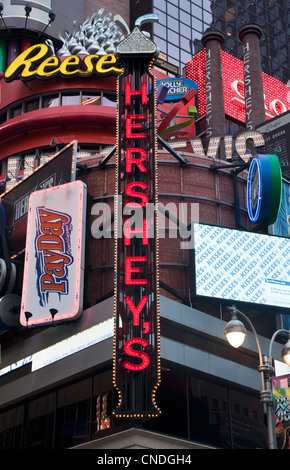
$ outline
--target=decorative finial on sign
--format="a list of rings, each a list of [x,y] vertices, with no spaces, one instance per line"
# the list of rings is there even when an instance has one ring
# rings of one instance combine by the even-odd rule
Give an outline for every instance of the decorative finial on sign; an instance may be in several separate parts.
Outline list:
[[[159,15],[156,13],[149,13],[151,14],[147,14],[143,15],[136,19],[134,26],[140,28],[144,23],[153,22],[157,22],[159,19]]]
[[[136,20],[133,31],[122,41],[117,45],[116,50],[116,56],[119,58],[132,57],[136,55],[153,58],[158,56],[159,50],[154,42],[150,38],[149,40],[148,34],[141,32],[140,26],[148,22],[154,22],[158,21],[158,14],[153,13],[151,14],[143,15]]]

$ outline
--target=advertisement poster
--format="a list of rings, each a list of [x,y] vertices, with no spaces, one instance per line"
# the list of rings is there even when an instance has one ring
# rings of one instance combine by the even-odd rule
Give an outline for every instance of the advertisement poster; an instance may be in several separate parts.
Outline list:
[[[275,222],[271,228],[271,233],[278,236],[286,237],[290,237],[290,184],[286,180],[282,180],[282,193],[281,204],[279,213]]]
[[[279,237],[256,233],[200,224],[194,224],[195,264],[195,295],[247,302],[263,305],[270,305],[284,308],[284,311],[290,308],[290,238]]]
[[[285,237],[290,237],[290,184],[283,178],[282,185],[282,189],[281,204],[279,212],[276,220],[274,224],[269,227],[269,234]],[[282,315],[283,328],[290,329],[290,317],[287,315]]]
[[[276,433],[277,445],[277,449],[290,449],[290,374],[279,377],[273,377],[272,382],[273,390],[274,412],[274,420]]]
[[[22,326],[28,326],[44,324],[76,318],[80,315],[82,310],[83,290],[86,207],[86,185],[80,181],[76,181],[62,185],[34,192],[30,195],[29,207],[25,259],[20,319]]]

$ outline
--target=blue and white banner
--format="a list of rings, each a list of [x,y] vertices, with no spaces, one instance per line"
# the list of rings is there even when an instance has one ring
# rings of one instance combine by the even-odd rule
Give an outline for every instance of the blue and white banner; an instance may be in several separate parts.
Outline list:
[[[196,295],[276,306],[290,309],[290,239],[286,238],[235,230],[221,227],[198,224],[194,224],[195,267],[196,287]]]
[[[167,102],[171,102],[180,101],[187,92],[193,88],[197,91],[199,86],[192,80],[180,77],[182,78],[167,78],[159,80],[156,83],[157,89],[161,85],[167,86],[168,90],[166,97],[164,101]]]

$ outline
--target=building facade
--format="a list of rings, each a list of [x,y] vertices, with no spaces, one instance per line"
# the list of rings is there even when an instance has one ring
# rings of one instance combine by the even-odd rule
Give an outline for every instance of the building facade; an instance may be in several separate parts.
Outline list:
[[[224,329],[230,318],[228,308],[234,300],[196,295],[193,246],[185,245],[189,240],[191,222],[249,232],[254,229],[247,212],[247,188],[248,168],[241,166],[235,172],[234,159],[192,148],[191,141],[201,135],[195,122],[179,129],[177,146],[166,137],[158,141],[158,198],[163,210],[159,214],[160,363],[161,381],[155,396],[161,415],[144,421],[134,421],[114,416],[118,399],[113,383],[115,249],[113,216],[116,187],[117,82],[120,69],[111,56],[109,64],[99,63],[99,73],[84,78],[82,67],[78,76],[66,77],[75,69],[63,66],[62,72],[49,77],[53,70],[37,63],[38,77],[32,76],[30,80],[20,79],[22,73],[34,73],[36,69],[20,67],[9,76],[7,72],[14,59],[25,53],[28,47],[43,44],[54,49],[48,59],[58,55],[62,64],[70,56],[89,56],[78,49],[80,42],[73,44],[73,32],[84,31],[87,17],[101,21],[105,32],[108,25],[121,33],[113,44],[115,48],[128,34],[125,23],[151,11],[127,10],[113,2],[102,11],[98,2],[73,2],[78,22],[74,29],[73,18],[65,15],[64,21],[71,20],[68,34],[61,28],[60,36],[50,28],[43,33],[50,10],[46,11],[46,19],[38,18],[32,8],[25,28],[9,28],[14,12],[6,16],[4,7],[1,27],[2,47],[7,53],[0,83],[1,99],[0,120],[2,201],[6,229],[2,235],[2,266],[5,272],[2,277],[0,307],[1,326],[0,403],[0,447],[4,449],[49,449],[80,448],[104,449],[133,447],[194,449],[199,448],[267,448],[267,436],[264,411],[259,395],[260,389],[257,351],[254,336],[249,332],[246,345],[241,351],[232,349],[225,340]],[[72,321],[28,328],[19,323],[18,313],[22,295],[25,250],[28,183],[36,192],[54,172],[57,176],[53,186],[79,180],[87,186],[87,204],[82,313]],[[272,335],[281,324],[282,309],[278,306],[237,302],[255,325],[263,350],[268,351]],[[161,9],[159,23],[154,23],[154,40],[170,61],[178,56],[162,48],[158,36],[165,12],[167,21],[177,18],[170,2],[165,2],[169,10]],[[195,96],[189,95],[189,100],[181,101],[174,124],[184,123],[194,106],[200,106]],[[157,128],[174,107],[174,103],[159,102],[157,108]],[[180,34],[178,41],[181,64],[185,64],[196,51],[182,46]],[[101,58],[101,44],[90,42],[91,34],[80,44]],[[174,79],[163,68],[153,66],[152,71],[157,80]],[[206,22],[206,12],[213,16],[213,2],[204,2],[203,11],[197,17]],[[25,21],[25,8],[17,7],[17,22]],[[280,361],[280,344],[274,343],[273,358]],[[61,24],[62,16],[57,12],[51,28]],[[267,223],[259,232],[264,235],[268,233]],[[68,161],[64,170],[60,164],[66,157]],[[9,204],[17,208],[8,215]],[[204,32],[206,28],[196,26],[196,31]],[[108,214],[101,214],[101,207],[108,210]],[[181,4],[180,13],[188,14]],[[75,48],[61,54],[61,49]],[[110,73],[107,67],[119,69]],[[125,171],[121,166],[120,179]]]
[[[252,2],[220,0],[216,1],[206,0],[181,0],[177,2],[165,0],[155,0],[150,4],[146,1],[131,1],[132,23],[139,15],[151,10],[159,14],[160,19],[158,25],[153,26],[154,39],[169,61],[180,67],[180,72],[188,61],[203,48],[201,41],[203,33],[209,29],[215,29],[225,34],[225,51],[238,58],[242,58],[242,45],[239,39],[239,31],[242,26],[253,23],[258,24],[264,33],[261,39],[261,61],[262,71],[284,82],[289,81],[289,19],[286,1],[269,1],[265,2],[257,0]]]

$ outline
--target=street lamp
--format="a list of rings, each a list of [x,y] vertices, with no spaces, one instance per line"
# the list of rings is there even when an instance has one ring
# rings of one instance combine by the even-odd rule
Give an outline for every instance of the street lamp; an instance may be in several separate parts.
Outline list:
[[[278,334],[287,334],[288,340],[286,344],[282,347],[281,355],[286,364],[290,367],[290,331],[282,329],[277,330],[273,335],[270,342],[269,351],[269,356],[263,356],[256,331],[252,323],[247,316],[236,308],[236,306],[228,307],[228,309],[232,311],[232,319],[227,324],[225,328],[225,335],[232,346],[236,348],[241,346],[246,336],[246,330],[242,322],[238,320],[237,315],[242,316],[248,323],[254,335],[257,345],[259,357],[259,365],[258,369],[261,375],[261,386],[260,399],[264,406],[267,416],[268,440],[268,447],[271,449],[277,449],[276,441],[273,406],[273,400],[271,379],[274,374],[274,369],[272,366],[272,346],[275,339]]]

